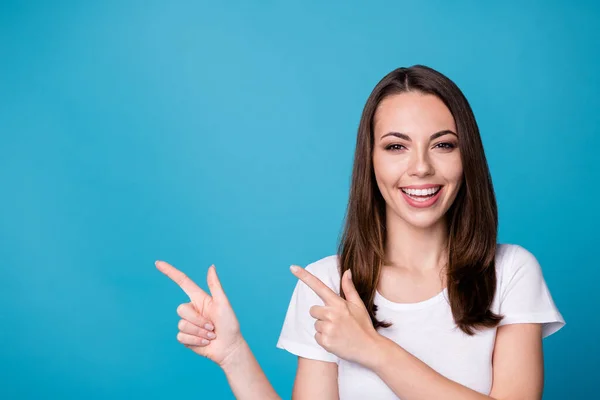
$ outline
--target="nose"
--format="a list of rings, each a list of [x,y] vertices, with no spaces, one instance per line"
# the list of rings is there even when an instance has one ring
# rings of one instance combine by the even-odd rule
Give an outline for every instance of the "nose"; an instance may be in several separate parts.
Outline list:
[[[432,175],[434,172],[434,168],[427,152],[414,152],[410,161],[409,167],[407,171],[410,176],[421,177],[426,177]]]

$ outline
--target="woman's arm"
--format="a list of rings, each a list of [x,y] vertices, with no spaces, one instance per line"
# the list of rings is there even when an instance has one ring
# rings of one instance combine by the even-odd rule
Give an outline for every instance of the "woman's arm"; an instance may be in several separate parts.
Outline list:
[[[253,400],[251,399],[266,400],[281,400],[275,391],[258,363],[246,341],[242,340],[235,350],[224,359],[221,366],[226,376],[232,391],[236,399]]]
[[[377,343],[373,347],[373,356],[365,366],[373,370],[390,388],[399,397],[405,400],[414,400],[438,398],[462,400],[495,399],[500,400],[541,399],[543,388],[543,365],[541,324],[516,324],[498,327],[493,356],[493,383],[490,396],[485,395],[457,383],[443,376],[386,337],[380,336]]]
[[[493,383],[490,396],[495,399],[542,399],[544,375],[542,335],[542,324],[526,323],[528,324],[515,324],[498,327],[493,356]]]
[[[240,345],[221,365],[236,399],[249,400],[253,399],[268,400],[280,400],[252,353],[247,343],[243,341]],[[339,400],[337,381],[337,364],[333,362],[328,362],[298,357],[298,366],[292,396],[292,400]]]
[[[292,400],[311,400],[315,399],[324,400],[339,400],[338,385],[338,368],[337,363],[310,359],[298,357],[298,366],[292,396]]]

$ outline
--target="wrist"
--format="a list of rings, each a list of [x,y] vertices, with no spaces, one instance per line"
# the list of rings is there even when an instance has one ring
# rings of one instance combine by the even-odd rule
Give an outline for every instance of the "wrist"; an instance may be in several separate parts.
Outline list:
[[[249,351],[249,347],[246,342],[244,338],[241,336],[232,343],[231,349],[228,353],[219,364],[219,365],[223,370],[226,373],[236,366],[240,361],[244,359],[245,352]]]
[[[390,351],[389,346],[390,340],[384,336],[383,336],[378,333],[372,337],[370,345],[366,346],[367,352],[367,356],[363,365],[367,368],[375,372],[381,365],[385,364],[388,352]]]

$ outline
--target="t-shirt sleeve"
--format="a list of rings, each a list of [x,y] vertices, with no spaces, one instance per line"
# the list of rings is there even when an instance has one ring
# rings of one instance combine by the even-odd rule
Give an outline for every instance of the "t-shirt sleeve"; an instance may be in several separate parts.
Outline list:
[[[553,300],[543,276],[541,267],[535,256],[524,248],[515,244],[512,260],[506,267],[506,274],[503,278],[500,303],[500,312],[504,317],[498,326],[519,323],[542,323],[542,336],[547,337],[562,328],[566,324]]]
[[[338,357],[322,348],[317,342],[315,338],[316,330],[314,326],[316,319],[310,315],[310,308],[314,305],[324,305],[323,301],[303,282],[298,280],[290,301],[281,332],[276,347],[287,351],[295,355],[311,359],[338,363]],[[330,282],[328,278],[323,276],[324,270],[323,265],[317,266],[313,263],[308,265],[306,269],[329,286]]]

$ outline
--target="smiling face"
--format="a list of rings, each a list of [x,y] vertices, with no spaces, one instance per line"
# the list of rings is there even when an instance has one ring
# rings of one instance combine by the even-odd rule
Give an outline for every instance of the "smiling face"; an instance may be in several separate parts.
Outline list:
[[[429,228],[441,221],[454,201],[462,183],[463,171],[455,121],[450,111],[440,99],[433,95],[413,91],[388,96],[381,101],[375,113],[374,120],[373,166],[378,187],[386,203],[386,212],[389,219],[394,214],[410,225],[419,228]]]

